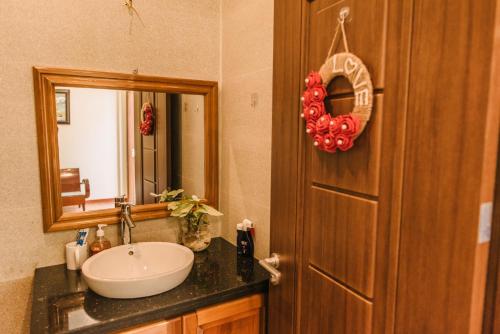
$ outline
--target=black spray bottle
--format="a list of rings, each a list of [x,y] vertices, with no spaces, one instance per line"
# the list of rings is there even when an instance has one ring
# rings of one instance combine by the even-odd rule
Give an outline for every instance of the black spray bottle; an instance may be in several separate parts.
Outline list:
[[[253,227],[248,224],[249,222],[251,225],[251,221],[246,220],[242,223],[243,227],[243,232],[241,242],[242,256],[251,257],[253,257],[254,253],[254,244],[252,235],[251,230]]]
[[[237,238],[236,242],[237,250],[237,255],[240,256],[243,254],[242,245],[243,229],[243,225],[244,224],[241,223],[237,224]]]

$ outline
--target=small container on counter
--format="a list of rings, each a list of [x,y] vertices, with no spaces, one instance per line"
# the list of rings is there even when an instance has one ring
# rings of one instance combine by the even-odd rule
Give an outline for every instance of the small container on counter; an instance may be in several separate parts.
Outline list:
[[[90,246],[90,250],[91,256],[96,254],[104,250],[111,248],[111,242],[107,239],[104,236],[104,232],[103,227],[108,226],[105,224],[99,224],[96,233],[96,239],[92,242]]]
[[[248,224],[247,223],[243,223],[243,231],[241,241],[241,255],[247,257],[253,257],[254,253],[254,244],[252,235]]]

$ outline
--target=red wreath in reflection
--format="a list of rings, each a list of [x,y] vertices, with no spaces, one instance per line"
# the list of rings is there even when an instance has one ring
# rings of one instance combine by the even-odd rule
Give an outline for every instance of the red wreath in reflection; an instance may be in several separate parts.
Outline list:
[[[154,128],[154,113],[152,104],[149,102],[145,102],[147,103],[144,103],[141,109],[141,122],[139,127],[141,134],[145,136],[149,136],[153,134]]]

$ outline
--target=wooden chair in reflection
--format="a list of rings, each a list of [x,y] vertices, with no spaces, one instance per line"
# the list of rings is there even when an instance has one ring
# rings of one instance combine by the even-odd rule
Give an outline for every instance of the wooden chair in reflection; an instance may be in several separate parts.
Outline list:
[[[66,168],[60,170],[61,184],[61,193],[63,206],[67,206],[78,205],[78,207],[82,207],[83,211],[85,211],[85,204],[86,198],[90,197],[90,187],[89,180],[87,179],[80,180],[79,168]]]

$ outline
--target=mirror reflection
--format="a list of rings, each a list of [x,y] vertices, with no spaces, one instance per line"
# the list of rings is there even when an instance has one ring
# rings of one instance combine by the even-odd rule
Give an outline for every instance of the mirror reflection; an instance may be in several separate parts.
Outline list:
[[[187,193],[205,196],[204,155],[204,95],[173,94],[162,92],[146,92],[70,87],[56,87],[56,105],[59,155],[63,212],[80,212],[114,208],[118,202],[123,201],[135,204],[154,204],[158,199],[151,194],[161,193],[165,189],[174,189],[183,188]]]

